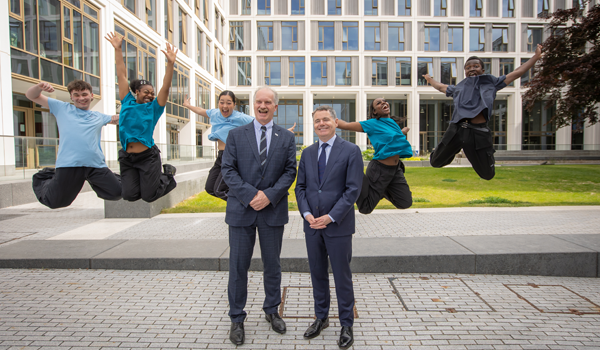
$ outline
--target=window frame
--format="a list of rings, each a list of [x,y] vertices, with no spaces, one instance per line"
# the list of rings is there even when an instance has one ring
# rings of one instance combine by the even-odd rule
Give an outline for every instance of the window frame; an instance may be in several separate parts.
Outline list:
[[[282,44],[281,49],[286,51],[291,50],[297,51],[298,49],[298,22],[296,21],[283,21],[281,23],[282,29],[282,33],[281,37],[282,39]],[[284,48],[286,42],[284,32],[284,28],[291,28],[291,33],[292,38],[291,43],[292,47],[290,48]],[[294,23],[293,25],[290,23]],[[294,40],[294,36],[295,34],[295,38]]]
[[[334,38],[335,34],[335,27],[334,22],[330,21],[318,21],[318,45],[317,47],[318,51],[331,51],[335,50],[335,42]],[[326,30],[325,28],[329,28],[333,31],[334,35],[330,36],[330,37],[325,34]],[[326,43],[330,43],[331,49],[326,49]]]
[[[289,57],[289,80],[288,85],[291,86],[305,86],[306,84],[306,72],[305,57],[303,56],[300,56],[296,57]],[[298,63],[302,63],[304,72],[304,81],[302,84],[298,84],[297,81],[296,72],[296,64]]]
[[[323,56],[314,56],[312,57],[311,58],[311,85],[318,86],[327,86],[327,58]],[[318,63],[320,66],[320,74],[321,84],[315,84],[314,82],[314,78],[313,74],[317,71],[314,70],[312,65]]]
[[[395,85],[398,86],[412,86],[412,76],[411,72],[412,66],[412,58],[410,57],[396,57],[395,60],[396,66],[396,70]],[[403,84],[402,81],[402,68],[407,62],[408,64],[408,80],[409,80],[408,84]]]
[[[338,86],[351,86],[352,84],[352,62],[351,57],[335,57],[335,85]],[[348,72],[350,74],[344,74],[346,75],[340,78],[345,82],[342,84],[338,84],[338,79],[339,79],[337,74],[338,70],[338,62],[341,66],[342,63],[345,67],[344,72]]]
[[[365,38],[364,42],[365,46],[364,50],[367,51],[381,51],[381,23],[379,22],[366,22],[364,23],[365,33]],[[367,28],[373,28],[373,49],[368,49],[367,46],[367,36],[368,38],[367,32]],[[373,25],[370,24],[377,24],[377,26]]]
[[[263,34],[261,30],[261,28],[269,28],[267,31],[267,37],[265,42],[266,46],[265,48],[261,48],[260,45],[260,41],[258,41],[258,50],[273,50],[274,48],[274,28],[273,21],[257,21],[257,27],[259,34],[260,32],[259,36]],[[271,25],[266,25],[269,24]]]
[[[405,51],[405,30],[404,22],[389,22],[388,25],[388,51]],[[398,40],[397,45],[398,49],[392,49],[392,45],[390,45],[392,36],[390,35],[389,34],[391,28],[396,28],[397,30],[397,34]]]
[[[264,60],[265,66],[264,75],[265,73],[264,79],[265,85],[270,86],[281,86],[281,57],[279,56],[273,56],[269,57],[265,57]],[[277,64],[278,63],[279,65],[279,84],[273,84],[271,80],[272,80],[272,76],[271,78],[273,72],[272,68],[273,64]]]

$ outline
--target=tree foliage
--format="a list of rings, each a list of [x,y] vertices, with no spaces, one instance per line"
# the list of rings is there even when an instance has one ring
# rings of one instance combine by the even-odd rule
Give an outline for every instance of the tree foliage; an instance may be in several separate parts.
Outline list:
[[[557,10],[546,17],[550,20],[547,29],[551,35],[543,42],[543,55],[538,64],[533,77],[528,84],[529,89],[525,92],[523,99],[527,109],[531,111],[536,101],[546,100],[545,108],[556,105],[556,113],[551,121],[558,128],[569,125],[576,125],[579,130],[583,130],[583,125],[586,120],[591,124],[595,124],[598,120],[598,106],[600,99],[600,5],[590,6],[587,12],[582,9],[588,8],[588,0],[582,0],[580,7],[564,10]]]

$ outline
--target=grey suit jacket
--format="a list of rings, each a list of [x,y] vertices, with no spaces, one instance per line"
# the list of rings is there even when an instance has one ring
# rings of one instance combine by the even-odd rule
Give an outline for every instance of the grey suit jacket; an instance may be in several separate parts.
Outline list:
[[[288,190],[295,180],[296,174],[296,148],[294,134],[288,130],[274,124],[266,162],[264,168],[261,168],[259,154],[253,122],[231,130],[228,135],[223,155],[221,168],[223,179],[229,187],[225,221],[230,226],[248,226],[256,222],[257,212],[249,204],[260,189],[262,190],[270,201],[269,205],[262,210],[265,214],[266,223],[271,226],[282,226],[288,222]]]

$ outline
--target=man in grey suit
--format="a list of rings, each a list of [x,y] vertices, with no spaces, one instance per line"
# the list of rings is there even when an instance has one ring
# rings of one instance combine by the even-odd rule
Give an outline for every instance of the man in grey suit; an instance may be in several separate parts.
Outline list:
[[[230,341],[237,345],[243,344],[245,339],[244,327],[243,323],[246,317],[244,309],[247,298],[248,272],[258,229],[261,254],[264,270],[263,274],[265,297],[263,309],[274,331],[283,334],[287,327],[277,311],[281,301],[281,275],[280,256],[284,226],[288,221],[288,190],[294,181],[296,174],[296,147],[293,133],[273,123],[272,119],[278,106],[278,97],[276,92],[266,86],[256,90],[254,104],[255,120],[249,124],[231,130],[228,135],[222,161],[222,177],[230,189],[228,194],[225,221],[229,226],[230,259],[229,264],[228,298],[230,306],[229,315],[231,320]]]
[[[305,332],[304,339],[312,339],[319,335],[321,331],[329,326],[330,293],[328,267],[328,256],[332,268],[337,297],[341,329],[338,345],[341,349],[348,349],[353,343],[354,297],[350,264],[352,253],[352,235],[355,231],[355,216],[354,205],[361,191],[363,178],[363,161],[359,147],[336,136],[337,119],[335,111],[330,106],[319,106],[313,114],[314,130],[320,141],[304,149],[300,162],[295,190],[299,210],[305,219],[304,224],[305,239],[307,247],[313,292],[316,320]]]

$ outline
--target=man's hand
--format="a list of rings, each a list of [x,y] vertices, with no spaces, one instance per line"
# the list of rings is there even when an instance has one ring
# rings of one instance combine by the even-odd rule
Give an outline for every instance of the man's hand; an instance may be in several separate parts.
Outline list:
[[[111,117],[111,121],[108,124],[118,125],[119,121],[119,115],[117,114],[118,115],[114,115]]]
[[[167,42],[166,45],[166,52],[165,50],[161,50],[165,55],[168,61],[168,63],[174,64],[176,59],[176,56],[178,51],[174,46]]]
[[[311,226],[315,221],[314,215],[310,214],[305,217],[305,218],[309,223]]]
[[[46,82],[40,82],[37,86],[43,91],[50,93],[54,92],[55,90],[50,83]]]
[[[327,225],[332,222],[331,219],[328,214],[326,214],[316,219],[315,218],[313,223],[311,223],[310,227],[314,229],[322,229],[326,228]]]
[[[116,34],[116,32],[109,32],[105,37],[106,41],[107,39],[115,49],[121,49],[122,47],[123,36],[122,38],[121,36]]]
[[[270,201],[263,191],[259,190],[255,196],[249,204],[254,210],[259,211],[265,208],[266,206],[270,204]]]
[[[184,107],[189,108],[191,105],[190,100],[191,102],[191,98],[186,95],[184,100],[183,105]]]

